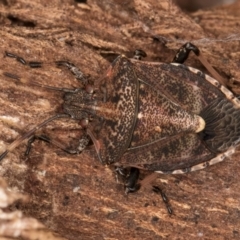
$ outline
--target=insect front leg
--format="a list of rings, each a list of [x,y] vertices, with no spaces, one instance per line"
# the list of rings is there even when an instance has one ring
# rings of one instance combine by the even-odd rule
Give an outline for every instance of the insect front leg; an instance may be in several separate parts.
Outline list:
[[[38,68],[42,67],[43,63],[44,62],[30,61],[29,62],[27,61],[23,58],[19,56],[9,52],[5,52],[5,56],[8,57],[16,59],[16,61],[17,61],[22,64],[25,65],[26,65],[32,68]]]
[[[57,66],[64,66],[68,68],[75,77],[78,81],[79,79],[85,86],[88,82],[88,78],[85,76],[84,75],[80,70],[80,69],[76,67],[73,63],[66,61],[56,61]]]
[[[7,147],[5,151],[1,154],[0,155],[0,161],[10,152],[11,152],[25,140],[26,140],[32,137],[32,136],[36,134],[34,133],[49,123],[57,119],[63,118],[67,118],[71,117],[67,114],[57,114],[49,118],[37,125],[33,128],[21,136],[20,136],[14,141],[9,145]]]
[[[189,42],[187,42],[179,49],[172,62],[175,63],[179,63],[183,64],[187,59],[189,56],[190,52],[193,52],[198,58],[205,68],[210,72],[213,77],[219,81],[222,85],[226,86],[226,80],[216,71],[202,54],[198,47],[193,44]]]
[[[56,146],[69,154],[77,154],[81,152],[86,148],[90,141],[88,135],[84,134],[80,139],[77,147],[71,149],[58,141],[49,137],[45,135],[34,135],[28,140],[27,147],[25,152],[25,156],[28,156],[32,148],[32,144],[33,144],[35,140],[40,140],[51,144],[55,146]]]

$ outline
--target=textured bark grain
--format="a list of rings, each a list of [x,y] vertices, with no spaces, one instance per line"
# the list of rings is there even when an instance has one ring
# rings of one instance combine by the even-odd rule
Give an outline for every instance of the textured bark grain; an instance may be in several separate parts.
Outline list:
[[[160,176],[153,184],[160,186],[169,197],[174,213],[170,218],[160,196],[147,189],[142,189],[136,193],[125,197],[122,185],[117,182],[111,170],[92,157],[87,150],[79,155],[70,155],[46,143],[36,141],[29,156],[24,158],[25,143],[18,147],[1,162],[0,173],[12,188],[16,188],[30,197],[28,204],[20,204],[16,206],[28,216],[36,218],[51,230],[68,239],[240,239],[240,201],[239,182],[240,162],[238,153],[221,163],[198,172],[175,176],[169,175]],[[149,55],[145,60],[170,62],[177,50],[183,43],[190,41],[197,45],[209,61],[227,80],[234,91],[239,93],[240,68],[239,21],[240,2],[238,1],[233,5],[200,11],[187,15],[169,1],[113,0],[104,1],[90,0],[85,4],[78,4],[72,0],[33,1],[27,0],[5,0],[0,3],[0,56],[1,60],[0,69],[51,86],[71,88],[80,86],[79,82],[65,69],[56,68],[52,62],[56,60],[68,60],[78,66],[94,82],[102,76],[112,60],[119,54],[124,54],[130,57],[135,49],[143,49]],[[17,137],[60,110],[62,101],[62,93],[46,90],[27,84],[18,83],[0,75],[1,88],[0,93],[0,152]],[[66,120],[58,120],[44,128],[42,132],[71,146],[77,145],[81,130],[77,122]],[[5,58],[5,51],[12,52],[30,61],[41,61],[49,63],[40,69],[31,69],[10,58]],[[186,64],[204,70],[201,64],[192,55]]]

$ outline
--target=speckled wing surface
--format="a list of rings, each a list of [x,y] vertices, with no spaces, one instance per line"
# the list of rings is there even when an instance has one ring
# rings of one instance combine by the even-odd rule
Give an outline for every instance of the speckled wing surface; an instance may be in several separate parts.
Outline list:
[[[202,75],[203,74],[199,75],[187,69],[191,69],[183,65],[176,66],[172,64],[160,63],[153,63],[137,61],[134,61],[134,69],[138,79],[146,84],[151,86],[153,90],[160,92],[170,100],[171,100],[182,108],[188,111],[193,113],[198,114],[216,98],[225,98],[224,94],[217,88],[210,83],[206,81]]]
[[[136,116],[138,111],[138,98],[139,84],[130,60],[123,56],[119,56],[112,64],[108,70],[106,76],[102,80],[99,87],[105,90],[105,101],[99,102],[96,108],[99,116],[103,118],[103,123],[97,137],[99,141],[100,146],[97,152],[101,162],[110,164],[110,163],[118,161],[124,153],[130,144],[136,120]]]
[[[139,82],[140,87],[139,94],[139,111],[131,144],[128,150],[121,159],[120,164],[165,173],[180,173],[200,169],[209,164],[214,164],[221,161],[233,152],[232,148],[239,142],[240,124],[240,112],[238,106],[234,101],[239,102],[232,95],[214,79],[213,83],[209,82],[210,77],[197,70],[183,66],[176,66],[171,64],[142,62],[133,60],[134,66],[134,70]],[[203,118],[206,125],[198,133],[198,116]],[[153,104],[156,108],[152,116],[147,116],[148,112],[145,108]],[[235,115],[230,119],[225,112],[226,108],[230,108],[229,113]],[[149,97],[149,92],[151,92],[152,98],[152,102],[147,104]],[[158,105],[159,99],[163,99],[162,103]],[[155,125],[147,124],[152,121]],[[216,104],[221,101],[223,104]],[[159,118],[158,123],[155,118]],[[226,145],[221,143],[226,141]],[[165,123],[162,119],[166,119]],[[148,133],[152,130],[152,134]],[[224,93],[225,89],[227,94]]]

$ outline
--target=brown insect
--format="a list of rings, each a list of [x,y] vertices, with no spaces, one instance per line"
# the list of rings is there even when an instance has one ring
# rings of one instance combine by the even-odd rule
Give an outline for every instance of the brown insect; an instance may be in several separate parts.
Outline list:
[[[234,153],[235,147],[240,141],[240,101],[225,87],[220,82],[196,69],[182,65],[190,51],[194,51],[216,77],[220,79],[219,75],[205,62],[199,51],[194,45],[187,43],[181,48],[171,64],[139,61],[140,57],[144,56],[144,52],[138,51],[134,59],[129,59],[124,56],[119,56],[111,65],[102,79],[95,85],[90,85],[81,72],[72,63],[61,61],[55,63],[67,66],[75,76],[83,81],[85,87],[71,90],[46,86],[46,88],[64,91],[63,113],[58,114],[48,119],[20,137],[7,147],[5,152],[0,155],[0,160],[4,158],[8,152],[13,151],[24,139],[30,139],[27,152],[29,152],[31,142],[35,140],[34,133],[51,121],[60,118],[72,118],[80,121],[85,133],[76,150],[68,150],[58,143],[53,143],[70,153],[78,153],[85,149],[91,139],[94,145],[99,161],[103,164],[114,165],[120,168],[131,168],[131,173],[126,183],[127,191],[134,191],[140,187],[137,183],[138,175],[138,168],[166,174],[178,174],[198,170],[219,162]],[[35,67],[41,67],[41,62],[27,62],[22,58],[10,53],[5,53],[9,57],[16,58],[19,62]],[[22,81],[21,77],[1,71],[1,74],[16,80]],[[47,137],[37,136],[39,139],[51,142]]]

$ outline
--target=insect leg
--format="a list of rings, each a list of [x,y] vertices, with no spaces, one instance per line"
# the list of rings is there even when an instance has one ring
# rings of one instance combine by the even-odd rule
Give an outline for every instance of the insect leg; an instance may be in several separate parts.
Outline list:
[[[139,169],[132,167],[130,169],[129,175],[127,177],[124,186],[125,184],[125,192],[126,194],[132,192],[134,192],[140,189],[140,184],[138,184],[139,173]]]
[[[23,58],[19,56],[12,53],[6,51],[5,54],[8,57],[16,59],[17,61],[24,65],[27,65],[32,68],[38,68],[42,67],[43,63],[43,62],[30,61],[28,62]]]
[[[88,78],[81,72],[79,68],[77,68],[74,64],[67,61],[57,61],[55,62],[57,66],[64,66],[68,68],[75,77],[78,81],[79,79],[85,86],[88,82]]]
[[[89,143],[90,140],[88,136],[87,135],[83,135],[81,139],[79,141],[78,147],[75,149],[70,149],[58,141],[52,139],[45,135],[33,135],[28,141],[27,147],[25,152],[25,156],[28,156],[31,150],[33,142],[36,140],[39,140],[44,141],[48,143],[52,144],[58,147],[64,151],[70,154],[77,154],[83,151]]]
[[[10,152],[12,151],[18,146],[25,140],[33,136],[35,132],[52,121],[61,118],[70,118],[70,115],[66,114],[57,114],[47,119],[33,128],[29,131],[27,132],[23,135],[18,138],[13,142],[9,145],[8,146],[6,150],[1,154],[0,155],[0,161]]]
[[[169,201],[167,197],[163,191],[158,187],[157,186],[153,186],[152,189],[154,192],[160,194],[162,198],[164,203],[165,203],[168,213],[171,215],[173,212],[169,203]],[[139,185],[142,187],[146,186],[152,183],[159,175],[158,173],[154,172],[153,173],[147,176],[142,180],[140,181]]]
[[[131,167],[129,172],[127,176],[126,175],[126,168],[118,167],[116,167],[115,172],[116,170],[116,173],[126,178],[124,186],[125,186],[125,192],[126,194],[138,191],[141,188],[139,187],[144,187],[148,185],[158,177],[159,175],[158,173],[154,172],[151,174],[147,176],[142,180],[139,182],[138,183],[139,175],[139,169],[132,167]],[[171,206],[169,203],[169,201],[166,195],[160,188],[156,186],[152,186],[152,189],[155,193],[160,194],[169,214],[172,215],[173,213]]]
[[[213,77],[219,81],[222,85],[226,86],[226,81],[211,65],[202,55],[202,54],[198,47],[197,47],[193,44],[189,42],[187,42],[179,49],[172,62],[175,63],[184,63],[187,59],[191,51],[195,54],[206,69],[210,72]]]
[[[13,79],[22,83],[26,83],[30,84],[43,88],[56,91],[68,92],[73,93],[78,91],[78,89],[74,89],[62,88],[55,87],[46,85],[40,84],[34,81],[32,81],[29,79],[23,78],[17,75],[0,70],[0,75],[5,76],[9,78]]]
[[[200,51],[196,46],[189,42],[186,43],[179,49],[172,62],[179,63],[184,63],[187,59],[189,56],[189,54],[191,51],[194,52],[195,55],[198,56],[200,55]]]
[[[74,64],[67,61],[55,61],[55,63],[58,67],[60,66],[64,66],[68,68],[78,81],[79,79],[83,84],[87,84],[88,83],[88,79],[87,78]],[[5,52],[5,56],[16,59],[19,62],[24,65],[28,66],[32,68],[41,68],[44,64],[43,62],[33,61],[27,61],[23,58],[19,56],[9,52]],[[46,62],[45,64],[47,64]]]
[[[134,192],[140,189],[140,184],[138,184],[139,173],[139,169],[133,167],[129,168],[125,168],[121,166],[117,166],[114,171],[116,174],[116,179],[118,183],[118,176],[122,176],[121,177],[124,182],[125,193],[127,194],[133,192]]]
[[[145,57],[147,57],[147,55],[144,51],[140,49],[136,49],[134,52],[134,54],[133,58],[139,60],[140,60]]]
[[[171,206],[169,203],[169,201],[167,197],[163,191],[158,187],[157,186],[153,186],[153,191],[158,194],[160,194],[163,200],[163,201],[165,204],[169,214],[172,215],[173,213]]]

